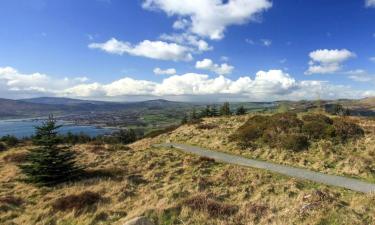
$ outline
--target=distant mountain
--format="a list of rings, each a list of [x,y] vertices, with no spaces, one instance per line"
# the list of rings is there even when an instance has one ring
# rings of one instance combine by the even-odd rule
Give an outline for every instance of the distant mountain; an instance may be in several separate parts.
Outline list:
[[[58,97],[38,97],[40,98],[21,99],[18,100],[21,101],[31,103],[43,104],[60,105],[74,105],[87,103],[92,104],[108,104],[109,102],[100,101],[96,101],[84,100],[68,98]]]
[[[177,107],[187,107],[192,105],[190,103],[174,102],[161,99],[152,100],[140,102],[132,102],[126,103],[116,102],[94,101],[65,98],[45,97],[40,98],[22,99],[18,100],[0,99],[0,118],[9,118],[30,117],[45,116],[51,113],[55,115],[80,114],[110,112],[117,112],[129,110],[135,111],[146,110],[156,110],[169,109]]]
[[[55,106],[43,104],[24,102],[24,101],[5,99],[0,99],[0,117],[13,117],[32,116],[36,116],[48,114],[48,112],[51,113],[62,110]]]

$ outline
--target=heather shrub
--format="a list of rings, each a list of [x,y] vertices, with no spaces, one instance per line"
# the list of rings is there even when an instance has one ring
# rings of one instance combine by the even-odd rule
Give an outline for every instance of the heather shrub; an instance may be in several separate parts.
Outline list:
[[[100,201],[102,200],[100,194],[94,192],[88,191],[86,191],[79,194],[74,195],[70,195],[56,199],[57,200],[53,203],[52,208],[55,211],[70,211],[74,210],[77,215],[89,210],[94,209],[95,205]]]
[[[240,127],[237,130],[234,134],[230,136],[230,139],[237,142],[239,146],[243,149],[265,144],[271,147],[277,148],[281,148],[294,151],[299,151],[308,149],[310,142],[324,139],[342,143],[350,139],[356,139],[362,137],[364,133],[363,129],[355,123],[343,117],[333,119],[321,114],[310,114],[304,115],[301,120],[295,113],[280,113],[269,116],[258,115],[251,118]]]
[[[206,130],[214,129],[218,127],[217,125],[213,124],[201,124],[197,125],[198,130],[199,129]]]
[[[280,146],[283,148],[295,151],[300,151],[308,149],[309,145],[309,142],[308,137],[302,134],[290,134],[288,135],[282,135],[280,140],[281,140]]]
[[[7,135],[2,137],[1,136],[0,141],[4,142],[7,146],[8,147],[14,147],[20,143],[18,142],[20,142],[18,138],[12,135]]]
[[[344,142],[350,139],[357,139],[364,136],[364,131],[360,126],[353,122],[347,119],[343,118],[337,118],[333,120],[334,133],[334,137],[337,141]]]
[[[224,203],[214,200],[210,198],[206,195],[200,194],[201,195],[196,195],[184,200],[182,203],[183,206],[186,206],[194,210],[195,210],[208,213],[210,216],[215,218],[222,217],[230,216],[236,214],[238,211],[238,206]]]
[[[4,151],[8,150],[7,149],[6,145],[1,142],[0,143],[0,152]]]

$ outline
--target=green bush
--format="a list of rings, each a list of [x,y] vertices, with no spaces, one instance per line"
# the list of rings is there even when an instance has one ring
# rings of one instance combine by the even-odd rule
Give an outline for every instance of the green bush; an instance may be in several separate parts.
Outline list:
[[[309,142],[323,139],[337,142],[344,142],[350,139],[356,139],[362,137],[364,133],[363,129],[353,122],[344,117],[332,119],[322,114],[308,114],[299,119],[297,115],[292,113],[280,113],[270,116],[256,115],[249,119],[245,124],[238,128],[236,132],[232,135],[230,137],[232,141],[236,141],[240,147],[244,149],[255,146],[259,144],[265,144],[271,147],[288,149],[297,151],[308,149]]]
[[[280,146],[285,149],[294,151],[298,151],[307,150],[309,146],[309,142],[308,137],[302,134],[291,134],[289,135],[283,135],[280,140],[281,140]]]
[[[8,148],[9,147],[13,147],[16,146],[20,142],[18,138],[12,135],[5,135],[7,136],[3,136],[0,140],[6,144]]]
[[[4,151],[8,150],[7,149],[6,145],[0,142],[0,152]]]
[[[364,131],[360,126],[353,122],[347,119],[343,118],[337,118],[333,120],[334,133],[334,137],[337,141],[344,142],[350,139],[356,139],[360,138],[364,136]]]

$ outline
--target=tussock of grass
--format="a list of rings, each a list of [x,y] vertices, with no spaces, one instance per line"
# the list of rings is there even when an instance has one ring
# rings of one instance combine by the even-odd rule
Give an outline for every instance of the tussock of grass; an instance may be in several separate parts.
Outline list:
[[[237,213],[238,211],[238,206],[224,203],[214,200],[205,195],[199,194],[201,195],[196,195],[184,200],[182,203],[182,205],[186,206],[193,210],[196,210],[208,213],[211,217],[216,217],[214,218],[220,217],[231,216]]]
[[[87,191],[77,194],[70,195],[56,199],[54,203],[52,205],[52,209],[55,211],[70,211],[74,210],[76,215],[80,214],[91,208],[92,209],[98,203],[102,200],[102,198],[100,194],[94,192],[88,191]]]
[[[27,158],[28,152],[22,151],[18,152],[10,153],[3,157],[3,160],[8,163],[13,163],[17,164],[25,162]]]

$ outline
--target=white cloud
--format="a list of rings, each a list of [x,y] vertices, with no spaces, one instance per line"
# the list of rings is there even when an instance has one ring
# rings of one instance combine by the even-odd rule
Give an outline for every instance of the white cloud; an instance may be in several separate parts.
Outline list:
[[[268,47],[272,45],[272,40],[266,39],[261,39],[261,41],[262,45]]]
[[[208,70],[217,73],[215,74],[224,75],[231,74],[234,68],[234,67],[226,63],[224,63],[220,65],[216,64],[210,59],[206,59],[208,58],[196,62],[195,68],[204,70]]]
[[[339,49],[332,50],[324,49],[320,49],[310,53],[309,55],[311,59],[309,63],[309,67],[305,74],[330,74],[339,71],[342,67],[342,63],[346,61],[351,58],[356,57],[355,53],[352,52],[346,49],[338,50]]]
[[[245,41],[247,43],[253,45],[255,45],[255,41],[251,40],[253,39],[246,38]]]
[[[363,82],[369,82],[374,83],[375,81],[375,75],[372,75],[370,74],[366,71],[361,69],[357,69],[357,70],[348,71],[344,74],[348,74],[349,79],[354,80],[352,81]]]
[[[192,35],[187,33],[183,33],[181,34],[174,34],[170,35],[166,34],[162,34],[160,37],[162,40],[175,42],[182,45],[187,45],[192,47],[197,50],[196,51],[200,52],[209,51],[213,49],[213,47],[209,45],[206,41],[203,40],[198,38],[196,35]]]
[[[375,57],[370,57],[369,60],[375,63]]]
[[[0,93],[11,96],[13,92],[14,93],[19,92],[27,93],[31,95],[37,94],[52,93],[57,93],[69,87],[83,83],[88,81],[88,77],[61,78],[57,78],[49,76],[45,74],[39,73],[35,73],[27,74],[21,73],[14,68],[10,67],[0,67]]]
[[[168,99],[191,100],[199,101],[208,100],[213,101],[233,99],[247,101],[263,101],[287,99],[293,100],[308,99],[316,99],[318,92],[323,99],[344,98],[360,98],[375,95],[375,90],[356,90],[349,86],[339,85],[333,85],[328,82],[322,81],[297,81],[287,73],[280,70],[259,71],[253,77],[247,76],[243,76],[236,79],[230,79],[221,75],[215,77],[211,77],[206,74],[188,73],[180,75],[173,75],[165,78],[160,82],[145,80],[139,80],[129,77],[125,77],[106,84],[97,82],[81,83],[88,79],[83,77],[69,78],[55,78],[48,75],[39,73],[23,74],[11,67],[0,67],[0,93],[2,97],[14,98],[42,96],[62,96],[80,98],[113,100],[136,99],[140,100],[160,97]],[[352,74],[359,75],[366,72],[360,70],[346,72]]]
[[[127,42],[118,41],[117,39],[113,38],[103,43],[93,43],[89,44],[89,48],[94,49],[100,49],[104,51],[109,53],[122,55],[126,53],[132,55],[145,57],[153,59],[165,60],[182,61],[189,61],[193,59],[189,48],[175,43],[169,43],[161,41],[153,41],[145,40],[135,45],[133,45]]]
[[[245,42],[251,45],[259,45],[267,47],[270,47],[272,44],[272,40],[268,39],[261,39],[254,41],[253,39],[247,38],[246,37]]]
[[[365,2],[366,7],[375,7],[375,0],[366,0],[366,4]]]
[[[172,26],[176,29],[187,29],[191,32],[204,37],[208,37],[211,39],[221,39],[224,37],[224,33],[227,27],[233,25],[239,25],[247,23],[250,21],[255,21],[259,20],[259,15],[263,12],[272,7],[272,3],[268,0],[230,0],[225,3],[220,0],[191,0],[187,1],[165,0],[145,0],[143,4],[143,8],[151,10],[162,10],[169,16],[177,16],[178,18]]]
[[[164,70],[160,68],[156,68],[153,70],[154,74],[159,75],[172,75],[176,74],[176,69],[172,68],[169,68]]]

